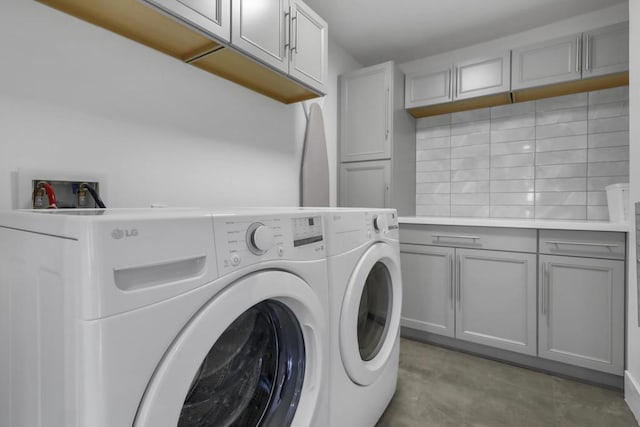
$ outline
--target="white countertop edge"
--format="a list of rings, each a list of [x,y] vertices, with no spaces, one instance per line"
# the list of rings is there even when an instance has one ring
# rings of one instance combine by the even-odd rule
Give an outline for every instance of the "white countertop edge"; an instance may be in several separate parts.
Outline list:
[[[433,217],[417,216],[415,217],[399,217],[400,224],[420,224],[462,226],[472,226],[495,227],[518,228],[553,229],[570,230],[601,231],[630,232],[629,223],[614,223],[606,221],[586,221],[564,220],[540,220],[488,218],[454,217]]]

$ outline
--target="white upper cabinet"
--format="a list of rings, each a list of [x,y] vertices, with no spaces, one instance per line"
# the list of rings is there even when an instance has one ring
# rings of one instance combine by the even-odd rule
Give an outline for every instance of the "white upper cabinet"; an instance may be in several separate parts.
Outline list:
[[[231,45],[276,69],[291,76],[317,90],[322,91],[326,82],[327,67],[327,23],[300,0],[233,0]]]
[[[628,21],[618,24],[583,33],[583,62],[582,77],[586,78],[627,71],[629,67],[629,28]]]
[[[230,14],[231,0],[141,0],[144,2],[163,11],[173,17],[194,27],[206,35],[228,42],[230,41],[231,16]]]
[[[407,75],[405,89],[405,108],[413,108],[439,104],[447,102],[506,92],[510,91],[510,51],[505,51],[498,55],[491,55],[458,62],[450,66],[430,69]]]
[[[231,41],[233,45],[265,63],[286,73],[289,68],[288,28],[289,24],[289,17],[288,0],[233,0],[232,20],[233,20]]]
[[[580,79],[581,75],[580,56],[580,44],[581,36],[577,34],[563,37],[513,50],[512,79],[512,90],[558,83]]]
[[[347,73],[341,76],[341,121],[340,125],[341,133],[341,162],[387,159],[391,157],[391,142],[390,138],[391,118],[393,110],[391,88],[393,69],[390,62]]]
[[[512,89],[516,90],[559,83],[627,71],[628,67],[629,39],[628,22],[621,23],[582,33],[567,36],[513,50],[512,77]]]
[[[470,98],[505,92],[510,91],[510,52],[506,51],[502,56],[496,56],[471,60],[458,63],[454,67],[454,100]]]
[[[328,39],[327,23],[305,4],[299,0],[291,0],[291,58],[289,71],[290,75],[314,88],[322,88],[327,80],[328,66],[328,53],[327,49]]]
[[[411,108],[429,105],[433,105],[451,101],[452,99],[452,86],[451,82],[452,66],[447,68],[417,73],[406,76],[405,95],[405,108]]]

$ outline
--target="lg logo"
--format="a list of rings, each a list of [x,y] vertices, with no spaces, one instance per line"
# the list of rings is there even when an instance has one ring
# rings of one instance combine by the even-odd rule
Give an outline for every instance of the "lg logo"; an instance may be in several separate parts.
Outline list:
[[[133,237],[137,237],[138,235],[138,230],[136,229],[130,229],[128,230],[118,229],[119,228],[115,229],[111,232],[111,237],[114,239],[119,240],[123,238]]]

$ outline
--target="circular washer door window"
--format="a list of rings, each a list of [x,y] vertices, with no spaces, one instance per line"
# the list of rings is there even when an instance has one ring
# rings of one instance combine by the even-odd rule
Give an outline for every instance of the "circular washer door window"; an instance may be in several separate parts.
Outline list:
[[[344,367],[348,375],[355,383],[366,386],[374,382],[382,373],[393,352],[399,330],[402,293],[402,286],[399,262],[399,251],[397,247],[381,243],[369,248],[358,261],[349,280],[343,301],[340,320],[340,350]]]
[[[391,277],[388,269],[385,264],[381,262],[377,262],[373,267],[368,275],[361,295],[358,313],[357,328],[358,342],[360,355],[363,361],[370,361],[377,355],[384,342],[384,338],[389,325],[392,298]]]
[[[276,301],[266,301],[252,307],[234,321],[211,348],[194,377],[180,414],[178,427],[200,427],[211,426],[222,427],[289,426],[294,416],[303,385],[305,352],[303,336],[299,325],[293,313],[284,305]]]

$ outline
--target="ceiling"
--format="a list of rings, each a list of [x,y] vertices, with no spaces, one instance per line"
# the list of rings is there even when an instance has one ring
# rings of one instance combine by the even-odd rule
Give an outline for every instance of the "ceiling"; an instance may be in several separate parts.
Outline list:
[[[394,0],[304,0],[328,22],[330,37],[334,40],[364,66],[391,60],[402,62],[425,57],[491,40],[620,3],[625,3],[629,0]]]

